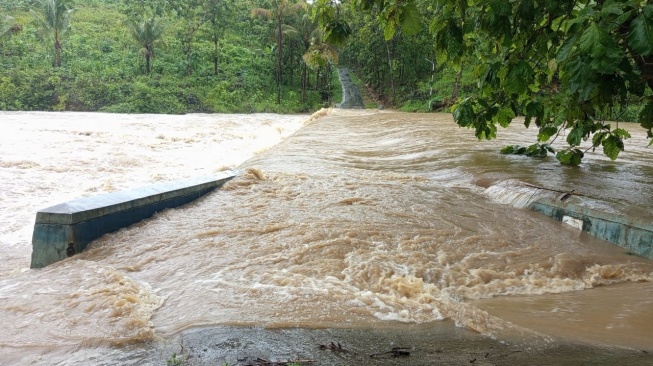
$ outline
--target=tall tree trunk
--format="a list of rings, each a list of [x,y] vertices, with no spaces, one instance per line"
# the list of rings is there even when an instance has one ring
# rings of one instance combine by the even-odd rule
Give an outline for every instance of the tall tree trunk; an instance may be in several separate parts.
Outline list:
[[[184,50],[186,61],[186,67],[185,72],[186,76],[190,76],[192,73],[192,67],[191,63],[192,59],[192,45],[195,34],[204,22],[203,20],[198,23],[190,26],[191,27],[186,34],[182,37],[182,43]]]
[[[452,100],[454,101],[458,99],[459,91],[460,87],[460,83],[462,74],[462,66],[461,64],[461,69],[456,75],[453,87],[452,96]]]
[[[185,45],[184,49],[185,47],[185,74],[186,76],[190,76],[192,72],[191,67],[191,60],[190,47],[186,47]]]
[[[54,49],[55,47],[55,67],[60,67],[62,62],[62,58],[61,53],[62,50],[58,34],[59,33],[55,32]]]
[[[282,71],[281,67],[282,65],[282,40],[283,42],[282,35],[282,14],[283,13],[279,12],[277,23],[277,42],[278,46],[277,59],[277,81],[276,79],[277,85],[277,95],[276,104],[280,104],[281,85]]]
[[[214,40],[214,75],[217,76],[219,71],[219,41],[216,37]]]
[[[151,70],[151,60],[154,54],[153,51],[153,45],[146,45],[145,48],[145,61],[146,59],[145,72],[146,74],[150,74]]]
[[[323,75],[324,81],[322,91],[323,89],[323,99],[326,93],[326,101],[330,106],[331,102],[331,82],[332,72],[331,67],[329,63],[328,62],[325,68],[325,72]]]
[[[394,101],[395,95],[395,81],[394,74],[393,59],[394,49],[391,53],[389,42],[386,42],[387,55],[387,59],[389,67],[389,71],[390,85],[392,98]]]
[[[194,33],[194,31],[191,31],[187,36],[182,39],[182,44],[185,57],[185,74],[186,76],[190,76],[192,74],[191,61],[192,45],[192,41]]]
[[[294,45],[292,42],[290,45],[290,58],[289,62],[290,66],[290,86],[293,87],[294,85],[294,69],[293,65],[294,51]]]
[[[304,62],[302,69],[301,83],[302,89],[302,102],[306,104],[306,100],[307,78],[307,66]]]
[[[633,57],[637,66],[641,72],[642,77],[645,81],[651,90],[653,90],[653,55],[648,56],[637,56]]]
[[[307,82],[306,86],[307,90],[310,90],[311,86],[311,70],[307,68],[307,66],[305,66],[306,68],[307,76]]]
[[[376,64],[375,62],[375,89],[378,89],[381,83],[380,69],[377,62]]]

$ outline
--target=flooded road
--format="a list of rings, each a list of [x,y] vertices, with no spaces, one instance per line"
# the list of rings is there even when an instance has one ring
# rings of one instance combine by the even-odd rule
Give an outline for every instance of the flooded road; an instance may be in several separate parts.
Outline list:
[[[653,160],[640,130],[617,163],[592,155],[580,168],[561,167],[553,157],[541,160],[498,155],[498,148],[505,144],[530,143],[535,132],[517,127],[498,133],[501,140],[479,144],[470,131],[459,130],[446,114],[408,114],[379,111],[332,111],[300,128],[309,116],[110,116],[117,122],[69,124],[68,119],[84,120],[73,113],[55,123],[30,121],[30,113],[2,114],[2,129],[23,132],[3,135],[1,160],[3,219],[0,283],[0,315],[10,327],[0,335],[0,350],[19,363],[35,362],[45,355],[65,365],[76,354],[171,337],[190,327],[210,325],[254,325],[268,327],[366,327],[432,323],[451,318],[457,325],[508,341],[527,339],[540,345],[558,339],[652,350],[653,261],[626,254],[624,250],[532,212],[506,205],[511,180],[562,190],[573,190],[606,202],[612,210],[651,218]],[[257,155],[237,167],[243,173],[216,192],[182,208],[161,212],[151,219],[94,241],[85,252],[40,270],[27,270],[34,211],[66,199],[234,167],[257,151]],[[233,150],[212,150],[234,145]]]

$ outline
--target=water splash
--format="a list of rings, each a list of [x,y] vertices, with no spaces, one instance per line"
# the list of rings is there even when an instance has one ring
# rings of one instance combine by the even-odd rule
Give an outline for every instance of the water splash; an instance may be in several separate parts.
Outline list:
[[[555,199],[564,195],[566,193],[562,193],[548,189],[532,185],[513,179],[499,181],[487,188],[484,193],[495,202],[512,206],[518,208],[526,208],[533,202],[540,198],[545,197]]]

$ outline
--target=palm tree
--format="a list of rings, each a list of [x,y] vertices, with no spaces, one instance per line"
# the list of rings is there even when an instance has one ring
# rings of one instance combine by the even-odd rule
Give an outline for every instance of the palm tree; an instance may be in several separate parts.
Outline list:
[[[213,57],[213,63],[214,75],[217,76],[219,72],[220,50],[219,45],[220,41],[224,35],[229,23],[230,18],[225,15],[229,13],[232,2],[213,0],[208,2],[207,13],[207,17],[209,24],[208,31],[209,37],[214,46]]]
[[[319,32],[317,25],[311,18],[310,14],[304,14],[297,28],[299,33],[300,34],[304,49],[304,53],[308,51],[312,43],[312,39],[316,36],[316,32]],[[303,104],[307,99],[306,94],[306,90],[308,86],[307,64],[304,60],[302,67],[301,82],[302,100]]]
[[[320,31],[315,31],[313,35],[310,46],[303,56],[303,58],[307,65],[312,68],[325,67],[331,64],[338,64],[338,52],[333,46],[324,40],[324,34]]]
[[[311,40],[311,44],[303,56],[303,59],[306,65],[313,69],[316,69],[318,74],[316,82],[316,87],[319,87],[320,81],[322,89],[326,90],[330,89],[330,84],[329,80],[326,76],[330,75],[332,70],[331,65],[338,63],[338,52],[333,46],[325,41],[326,36],[320,29],[316,29],[312,34]],[[323,99],[328,98],[328,92],[324,92],[322,96]],[[319,78],[321,68],[325,70],[322,74],[322,80]]]
[[[14,19],[11,17],[0,14],[0,39],[1,39],[9,35],[12,31],[14,24]]]
[[[72,0],[41,0],[41,13],[33,12],[32,13],[40,25],[41,31],[46,37],[51,36],[54,44],[55,58],[54,67],[61,67],[61,50],[62,52],[61,40],[62,36],[70,29],[70,16],[74,10],[72,7]]]
[[[209,11],[209,7],[218,1],[216,0],[209,1],[205,0],[184,0],[176,2],[172,2],[172,9],[177,15],[181,23],[181,28],[178,33],[186,60],[185,61],[185,75],[190,76],[192,72],[192,58],[193,42],[198,31],[208,20]]]
[[[154,47],[156,43],[158,43],[164,31],[164,27],[161,21],[154,17],[150,17],[138,22],[132,22],[129,24],[132,37],[136,40],[141,47],[139,53],[145,57],[146,65],[145,71],[148,75],[151,70],[151,59],[155,57]]]
[[[283,24],[283,19],[284,17],[293,13],[300,9],[307,9],[307,2],[302,1],[292,4],[287,0],[274,0],[275,7],[271,9],[256,8],[252,9],[251,14],[252,17],[261,17],[276,21],[276,31],[277,55],[276,76],[277,98],[276,104],[280,104],[281,85],[282,75],[282,49],[284,32],[287,34],[293,28]]]

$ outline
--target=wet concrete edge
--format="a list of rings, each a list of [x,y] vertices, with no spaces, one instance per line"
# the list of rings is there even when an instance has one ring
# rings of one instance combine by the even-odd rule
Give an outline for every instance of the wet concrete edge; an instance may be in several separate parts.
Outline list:
[[[191,202],[219,187],[236,175],[230,171],[210,177],[201,177],[161,183],[148,186],[78,199],[40,210],[37,214],[32,240],[31,268],[41,268],[84,250],[90,242],[105,234],[116,231],[150,217],[161,210],[177,207]]]
[[[174,358],[186,365],[254,365],[258,366],[295,364],[312,365],[495,365],[653,365],[653,350],[634,350],[555,342],[544,344],[511,344],[493,339],[455,326],[450,320],[429,326],[404,326],[389,328],[342,329],[338,328],[320,329],[293,328],[266,329],[261,327],[221,326],[189,329],[168,341],[154,344],[141,352],[134,362],[145,365],[161,365]]]

